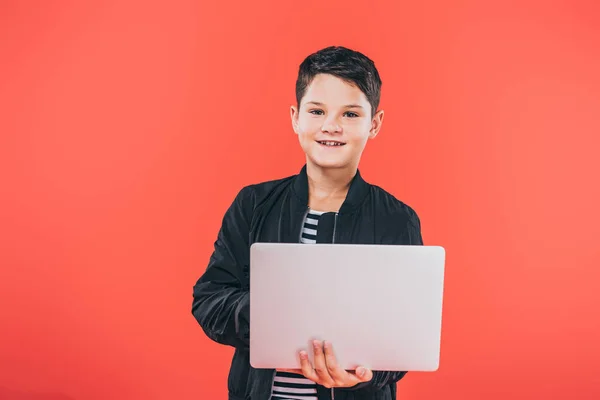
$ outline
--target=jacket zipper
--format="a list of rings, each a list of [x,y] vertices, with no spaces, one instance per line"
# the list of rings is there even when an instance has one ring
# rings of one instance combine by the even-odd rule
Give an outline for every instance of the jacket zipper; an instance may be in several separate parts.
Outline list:
[[[307,207],[302,220],[299,233],[298,242],[299,243],[303,242],[302,241],[302,234],[305,220],[309,213],[310,209],[310,207]]]
[[[333,245],[335,242],[335,238],[336,232],[337,220],[338,214],[336,211],[334,218],[334,222],[333,235],[332,241]]]

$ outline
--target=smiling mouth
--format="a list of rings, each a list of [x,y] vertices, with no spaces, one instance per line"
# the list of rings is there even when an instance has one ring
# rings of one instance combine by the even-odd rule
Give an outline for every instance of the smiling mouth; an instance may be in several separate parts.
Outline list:
[[[319,144],[330,147],[340,146],[344,146],[346,144],[342,142],[332,141],[317,141]]]

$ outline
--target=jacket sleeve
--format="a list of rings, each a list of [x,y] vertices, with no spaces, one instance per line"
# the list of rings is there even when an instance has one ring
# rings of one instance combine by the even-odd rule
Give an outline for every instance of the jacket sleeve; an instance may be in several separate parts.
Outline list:
[[[420,219],[414,210],[408,208],[408,218],[402,218],[405,222],[400,225],[406,227],[399,234],[396,241],[396,244],[401,245],[423,245],[421,230]],[[361,383],[345,390],[353,391],[360,389],[370,389],[377,390],[382,388],[387,385],[396,383],[406,375],[407,371],[373,371],[373,378],[367,382]]]
[[[214,245],[214,249],[205,272],[197,281],[193,289],[192,314],[208,337],[218,343],[244,349],[249,349],[249,288],[248,278],[249,256],[249,233],[253,204],[252,195],[248,187],[240,191],[224,215],[221,227]]]

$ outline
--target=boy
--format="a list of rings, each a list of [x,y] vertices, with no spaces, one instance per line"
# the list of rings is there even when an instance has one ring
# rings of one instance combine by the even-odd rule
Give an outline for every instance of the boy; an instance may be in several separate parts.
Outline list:
[[[412,209],[382,189],[363,180],[358,170],[359,161],[368,140],[375,138],[381,128],[384,112],[378,109],[380,97],[381,80],[373,62],[361,53],[342,47],[328,47],[308,56],[300,66],[296,86],[296,104],[290,110],[293,129],[306,156],[306,163],[298,175],[248,186],[242,189],[226,213],[207,269],[194,286],[193,315],[209,338],[219,343],[235,347],[235,351],[228,379],[229,400],[278,400],[296,399],[315,400],[333,399],[374,400],[396,400],[396,383],[406,372],[373,371],[360,367],[353,371],[346,371],[337,367],[330,343],[314,342],[314,365],[310,364],[305,351],[299,354],[301,369],[290,371],[256,370],[249,365],[249,247],[255,242],[349,243],[362,244],[422,245],[419,217]]]

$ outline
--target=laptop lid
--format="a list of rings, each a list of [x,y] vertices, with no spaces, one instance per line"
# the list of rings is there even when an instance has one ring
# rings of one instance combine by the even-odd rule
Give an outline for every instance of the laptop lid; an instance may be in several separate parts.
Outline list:
[[[375,370],[406,371],[436,371],[439,366],[445,256],[445,249],[438,246],[421,246],[255,243],[250,250],[250,364],[256,368],[299,368],[298,350],[307,350],[312,363],[311,339],[331,341],[338,362],[344,369],[355,369],[359,364]]]

